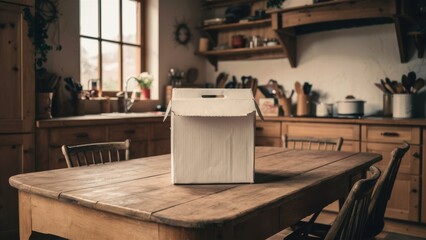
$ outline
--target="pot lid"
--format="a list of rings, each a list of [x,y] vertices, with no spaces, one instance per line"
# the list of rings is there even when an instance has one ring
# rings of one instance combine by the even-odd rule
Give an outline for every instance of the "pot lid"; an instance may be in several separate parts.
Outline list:
[[[365,103],[365,101],[363,100],[357,99],[353,96],[351,95],[347,95],[349,96],[346,96],[344,100],[339,101],[336,103]]]

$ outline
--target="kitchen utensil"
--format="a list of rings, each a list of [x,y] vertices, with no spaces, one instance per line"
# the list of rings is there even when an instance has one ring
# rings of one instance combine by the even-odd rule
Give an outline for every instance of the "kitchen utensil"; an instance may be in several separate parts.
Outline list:
[[[287,98],[291,99],[295,91],[293,90],[292,90],[289,97]]]
[[[190,68],[187,70],[186,79],[188,83],[193,83],[197,80],[198,76],[198,69],[194,68]]]
[[[407,78],[410,82],[410,83],[414,83],[416,81],[417,77],[415,72],[412,71],[408,73]]]
[[[387,93],[392,94],[393,92],[389,90],[387,86],[386,85],[385,81],[382,79],[380,79],[380,82],[383,87],[383,88],[386,92]]]
[[[304,94],[309,95],[310,92],[312,87],[312,84],[310,84],[307,82],[306,81],[303,85],[303,90]]]
[[[411,90],[411,85],[409,80],[407,76],[404,74],[403,76],[402,74],[401,82],[404,88],[405,92],[410,92]]]
[[[236,76],[232,76],[232,81],[227,83],[224,87],[227,88],[237,88],[237,80]]]
[[[416,93],[423,88],[425,84],[425,80],[421,78],[420,78],[416,80],[413,87],[413,93]]]
[[[296,93],[300,95],[301,94],[303,94],[303,92],[301,84],[297,81],[295,83],[295,89]]]
[[[337,104],[337,114],[340,116],[347,116],[356,117],[363,116],[364,114],[364,107],[365,101],[356,99],[352,96],[348,96],[344,99],[346,100],[338,101]]]
[[[228,74],[224,72],[221,72],[218,76],[216,80],[216,88],[224,88],[226,82],[228,78]]]
[[[386,93],[387,91],[381,83],[375,83],[375,86],[380,89],[383,93]]]

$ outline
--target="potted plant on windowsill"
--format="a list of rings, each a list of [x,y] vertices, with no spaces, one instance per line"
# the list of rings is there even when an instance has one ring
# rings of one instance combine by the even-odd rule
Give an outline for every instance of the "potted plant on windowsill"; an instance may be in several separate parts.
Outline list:
[[[141,91],[141,98],[142,100],[146,100],[150,99],[150,88],[152,84],[153,80],[153,76],[147,72],[143,72],[137,77],[135,77],[135,79],[138,83]]]

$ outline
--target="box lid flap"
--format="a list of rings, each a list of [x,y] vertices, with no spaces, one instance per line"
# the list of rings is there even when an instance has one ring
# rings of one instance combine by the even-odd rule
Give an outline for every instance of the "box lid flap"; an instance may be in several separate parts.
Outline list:
[[[263,118],[257,105],[253,97],[251,89],[173,89],[172,99],[167,109],[164,120],[166,119],[169,113],[172,112],[176,115],[181,116],[204,116],[208,117],[225,116],[231,117],[232,116],[246,116],[252,112],[257,111],[260,117]]]

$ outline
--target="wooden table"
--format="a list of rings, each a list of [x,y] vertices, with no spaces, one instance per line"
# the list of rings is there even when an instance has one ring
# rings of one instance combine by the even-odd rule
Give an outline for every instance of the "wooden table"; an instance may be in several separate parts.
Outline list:
[[[170,164],[170,155],[165,155],[97,166],[39,172],[19,175],[10,178],[10,184],[19,190],[20,238],[27,240],[32,231],[48,233],[71,239],[261,239],[268,237],[347,194],[353,178],[381,159],[381,155],[365,153],[332,152],[287,150],[280,148],[256,148],[256,184],[188,185],[171,185]]]

